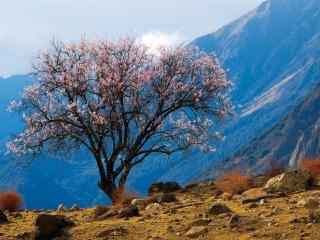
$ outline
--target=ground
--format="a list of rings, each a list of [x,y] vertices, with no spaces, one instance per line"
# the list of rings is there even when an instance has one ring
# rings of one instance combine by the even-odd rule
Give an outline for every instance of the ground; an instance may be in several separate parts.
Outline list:
[[[267,199],[267,203],[261,205],[257,204],[253,207],[251,203],[245,204],[241,204],[242,195],[234,195],[232,200],[227,200],[228,196],[224,195],[218,197],[214,197],[215,183],[209,183],[204,185],[185,190],[179,191],[175,193],[178,201],[173,203],[162,203],[160,209],[140,210],[140,216],[124,219],[111,219],[100,221],[94,221],[89,219],[93,214],[94,209],[81,209],[78,211],[46,211],[44,213],[64,215],[74,221],[76,225],[73,227],[65,230],[63,236],[56,239],[82,240],[101,239],[128,239],[132,240],[155,239],[159,240],[164,239],[191,239],[186,235],[194,221],[205,217],[204,214],[207,209],[214,204],[220,202],[225,204],[235,213],[241,217],[236,227],[230,228],[229,221],[233,213],[225,213],[210,217],[212,222],[204,225],[209,231],[196,239],[230,240],[277,239],[288,239],[292,240],[299,239],[320,239],[320,224],[308,222],[308,210],[303,206],[299,206],[299,202],[310,197],[320,197],[320,190],[311,190],[298,192],[291,194]],[[25,211],[20,212],[22,216],[18,217],[13,213],[6,213],[10,223],[0,225],[0,240],[15,239],[24,239],[22,234],[35,231],[35,221],[36,217],[45,211]],[[120,236],[111,236],[102,232],[111,229],[119,229],[120,226],[125,231],[116,231],[115,234]]]

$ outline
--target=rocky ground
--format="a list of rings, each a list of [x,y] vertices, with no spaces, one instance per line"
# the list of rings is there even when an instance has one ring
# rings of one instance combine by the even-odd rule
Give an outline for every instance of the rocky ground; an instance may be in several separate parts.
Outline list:
[[[212,239],[216,240],[257,239],[320,239],[320,223],[317,223],[316,218],[311,219],[306,205],[310,200],[320,198],[320,189],[303,190],[288,194],[278,193],[268,194],[262,189],[254,188],[240,195],[222,194],[217,190],[215,181],[191,186],[172,193],[166,201],[161,194],[159,203],[149,203],[146,208],[140,206],[139,214],[130,212],[126,212],[120,216],[116,209],[107,210],[99,215],[95,208],[68,210],[62,208],[58,211],[21,211],[13,213],[5,212],[8,221],[4,220],[5,216],[0,217],[0,239],[6,240],[11,239],[35,239],[34,233],[42,226],[51,228],[44,231],[52,231],[56,224],[58,237],[53,239],[87,240],[94,239],[158,239]],[[62,215],[61,219],[49,219],[43,214],[54,215]],[[50,239],[47,237],[38,235],[37,239]],[[140,202],[136,200],[135,204],[139,206]],[[173,193],[176,199],[172,198]],[[316,209],[314,214],[318,214]]]

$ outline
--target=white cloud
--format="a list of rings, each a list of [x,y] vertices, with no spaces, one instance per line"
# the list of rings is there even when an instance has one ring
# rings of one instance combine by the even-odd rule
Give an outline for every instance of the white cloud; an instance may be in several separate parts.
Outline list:
[[[156,53],[159,47],[163,46],[168,47],[175,46],[184,43],[185,39],[182,35],[176,32],[177,33],[165,33],[157,30],[155,31],[151,31],[144,34],[139,37],[138,40],[140,42],[148,47],[152,53]]]

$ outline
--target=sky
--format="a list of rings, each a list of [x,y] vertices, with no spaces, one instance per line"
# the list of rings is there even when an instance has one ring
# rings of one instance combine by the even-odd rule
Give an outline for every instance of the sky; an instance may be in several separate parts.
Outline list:
[[[99,38],[106,37],[113,40],[122,36],[128,36],[135,37],[151,47],[158,45],[171,45],[192,40],[197,37],[214,31],[259,5],[264,0],[142,0],[0,0],[0,76],[6,77],[11,75],[28,73],[31,69],[32,58],[36,56],[39,50],[46,48],[53,37],[62,41],[78,41],[83,35],[87,38]]]

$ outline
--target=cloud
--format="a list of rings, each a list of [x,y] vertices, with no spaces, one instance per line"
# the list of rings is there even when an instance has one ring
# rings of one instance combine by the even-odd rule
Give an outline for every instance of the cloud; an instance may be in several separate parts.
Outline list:
[[[148,47],[150,52],[155,53],[156,53],[159,47],[164,46],[169,47],[178,45],[183,43],[186,39],[180,34],[176,32],[172,33],[167,33],[156,30],[153,30],[141,35],[137,40]]]

